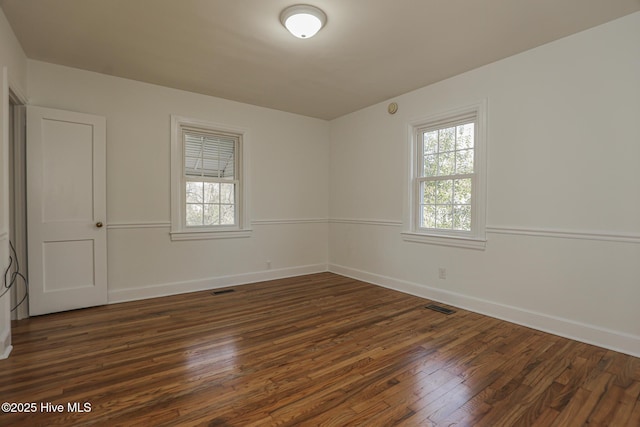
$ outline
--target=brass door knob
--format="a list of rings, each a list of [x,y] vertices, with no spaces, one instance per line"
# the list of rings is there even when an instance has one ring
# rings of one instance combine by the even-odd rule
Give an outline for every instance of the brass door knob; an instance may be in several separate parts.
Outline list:
[[[103,223],[101,222],[97,222],[96,225],[97,228],[101,228],[103,227]]]

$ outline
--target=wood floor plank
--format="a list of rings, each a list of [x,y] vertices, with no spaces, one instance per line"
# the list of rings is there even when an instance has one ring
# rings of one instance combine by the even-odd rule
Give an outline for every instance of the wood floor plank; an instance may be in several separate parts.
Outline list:
[[[640,359],[555,336],[460,309],[448,316],[424,308],[430,301],[327,272],[233,287],[233,292],[215,295],[205,291],[54,314],[13,322],[13,354],[0,362],[0,395],[5,402],[36,402],[37,413],[0,413],[0,426],[147,425],[160,426],[364,426],[438,426],[585,425],[640,426]],[[90,402],[91,412],[73,413],[66,404]],[[47,404],[63,404],[63,412],[46,412]]]

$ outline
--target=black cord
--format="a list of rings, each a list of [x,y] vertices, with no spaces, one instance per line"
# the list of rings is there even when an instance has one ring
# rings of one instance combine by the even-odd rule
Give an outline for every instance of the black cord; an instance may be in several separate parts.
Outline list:
[[[20,267],[16,251],[13,243],[9,241],[11,252],[9,260],[9,264],[6,269],[4,273],[4,289],[0,296],[1,299],[16,283],[19,278],[23,280],[25,291],[23,296],[21,300],[12,308],[11,307],[11,312],[15,311],[28,297],[28,281],[24,274],[20,273]],[[15,261],[15,271],[9,275],[9,273]]]

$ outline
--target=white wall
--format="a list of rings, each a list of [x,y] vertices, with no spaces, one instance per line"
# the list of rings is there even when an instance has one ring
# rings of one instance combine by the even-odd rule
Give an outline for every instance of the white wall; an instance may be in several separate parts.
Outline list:
[[[330,197],[330,270],[597,344],[640,356],[640,184],[640,47],[640,12],[393,99],[400,105],[397,115],[389,116],[384,102],[335,120],[331,124]],[[404,242],[401,238],[407,174],[407,126],[411,121],[487,98],[488,102],[488,147],[487,248],[481,251]],[[447,280],[438,279],[438,267],[447,268]]]
[[[325,270],[327,263],[329,124],[325,121],[172,89],[36,61],[29,61],[29,104],[106,116],[107,123],[107,203],[109,300],[116,301],[160,295]],[[169,235],[170,207],[170,118],[172,114],[199,119],[249,130],[250,158],[249,170],[250,216],[253,222],[253,234],[251,238],[198,241],[171,241]],[[271,270],[267,270],[267,261],[271,261]]]
[[[3,274],[8,265],[9,255],[8,239],[9,231],[9,184],[8,173],[9,115],[8,92],[9,88],[20,94],[26,93],[27,61],[23,51],[6,19],[4,14],[0,9],[0,269]],[[11,350],[10,299],[10,294],[8,291],[0,300],[0,359],[8,356]]]
[[[0,65],[8,67],[8,80],[10,88],[21,95],[26,94],[27,84],[27,59],[15,35],[2,10],[0,8]]]

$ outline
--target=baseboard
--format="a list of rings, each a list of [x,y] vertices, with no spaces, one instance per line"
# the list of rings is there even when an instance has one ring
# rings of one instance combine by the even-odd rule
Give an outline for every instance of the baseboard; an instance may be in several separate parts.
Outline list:
[[[140,287],[133,287],[124,289],[112,290],[108,292],[109,303],[115,303],[145,299],[213,289],[231,286],[237,286],[252,283],[323,272],[327,271],[327,264],[316,264],[314,265],[309,265],[247,273],[236,275],[223,276],[180,282],[176,282]]]
[[[524,326],[556,335],[620,352],[636,357],[640,357],[640,336],[633,335],[575,321],[519,308],[423,285],[330,263],[327,269],[331,272],[384,287],[457,307]]]
[[[0,360],[8,358],[13,348],[11,344],[11,332],[10,328],[6,328],[2,333],[0,337]]]

